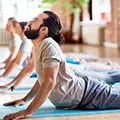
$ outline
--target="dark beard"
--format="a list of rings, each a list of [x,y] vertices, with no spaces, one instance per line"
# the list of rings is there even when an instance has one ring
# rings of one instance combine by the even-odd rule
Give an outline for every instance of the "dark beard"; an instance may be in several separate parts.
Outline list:
[[[33,40],[37,38],[38,38],[39,34],[39,30],[26,30],[24,33],[27,38]]]

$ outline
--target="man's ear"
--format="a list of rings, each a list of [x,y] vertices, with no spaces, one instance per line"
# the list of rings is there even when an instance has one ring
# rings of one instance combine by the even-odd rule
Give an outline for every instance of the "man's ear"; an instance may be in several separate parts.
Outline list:
[[[40,30],[40,34],[47,35],[48,35],[48,27],[42,27]]]

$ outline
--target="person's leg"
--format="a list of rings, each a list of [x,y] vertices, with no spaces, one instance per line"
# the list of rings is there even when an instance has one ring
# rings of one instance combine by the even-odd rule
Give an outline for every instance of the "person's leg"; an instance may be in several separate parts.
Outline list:
[[[112,84],[119,83],[120,81],[120,71],[119,71],[115,70],[117,71],[112,71],[106,72],[106,75],[104,72],[103,76],[106,76],[104,80],[107,84]],[[102,77],[102,74],[101,75]]]
[[[96,71],[99,73],[107,74],[120,73],[120,69],[116,69],[118,70],[112,70],[100,71],[101,72]]]
[[[116,71],[118,70],[112,72],[112,71],[107,72],[107,71],[103,73],[99,72],[92,71],[88,71],[84,70],[84,71],[80,69],[78,68],[80,67],[72,67],[72,69],[76,76],[77,75],[79,77],[88,76],[92,77],[96,79],[104,81],[108,84],[114,84],[120,82],[120,71]]]
[[[81,102],[78,106],[77,109],[115,109],[120,108],[120,86],[114,86],[106,84],[104,81],[99,81],[101,80],[94,79],[90,77],[84,76],[83,79],[85,80],[86,86],[85,92],[83,98]]]

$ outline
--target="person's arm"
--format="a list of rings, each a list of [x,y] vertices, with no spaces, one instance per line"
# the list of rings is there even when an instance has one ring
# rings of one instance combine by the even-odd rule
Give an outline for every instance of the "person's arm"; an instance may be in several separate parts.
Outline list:
[[[55,65],[57,66],[46,68],[44,68],[43,73],[42,79],[43,77],[43,82],[41,84],[40,88],[39,88],[35,97],[31,103],[26,110],[20,111],[16,113],[10,114],[4,117],[6,119],[10,119],[15,118],[15,119],[28,117],[29,116],[35,111],[43,104],[50,94],[56,83],[56,78],[58,73],[59,67],[59,65]]]
[[[23,105],[24,104],[33,98],[36,94],[36,93],[40,87],[40,85],[38,81],[38,79],[35,84],[31,90],[26,96],[21,99],[15,100],[14,101],[5,103],[4,106],[12,106],[10,105],[16,106]]]
[[[5,88],[11,85],[12,83],[13,85],[12,86],[6,90],[1,91],[3,90],[0,91],[4,92],[7,92],[12,90],[11,87],[13,87],[14,89],[17,88],[18,85],[24,80],[30,77],[30,76],[33,72],[34,68],[34,64],[33,60],[29,60],[28,64],[24,67],[18,75],[11,81],[5,85],[0,86],[0,88]],[[33,59],[32,57],[31,59]],[[14,83],[15,84],[13,84],[13,83]]]
[[[13,88],[17,88],[17,87],[20,83],[26,79],[28,79],[33,72],[34,70],[34,64],[32,63],[28,63],[18,75],[15,79],[15,81],[13,82],[15,82],[13,86],[15,87]]]
[[[41,86],[38,80],[37,80],[34,86],[30,92],[22,99],[26,102],[27,102],[31,100],[36,94]]]
[[[3,62],[6,64],[5,68],[7,68],[12,60],[16,57],[20,47],[18,46],[13,46],[11,50],[11,52],[9,56],[6,61]]]
[[[54,67],[45,68],[43,72],[43,78],[42,76],[43,80],[43,81],[40,88],[39,89],[39,90],[36,95],[34,99],[27,109],[27,112],[28,110],[30,114],[31,114],[39,108],[39,106],[41,106],[45,101],[48,97],[54,87],[56,83],[57,74],[58,74],[59,67],[58,65]]]
[[[14,89],[25,79],[29,78],[32,73],[33,73],[34,67],[34,60],[33,53],[32,51],[31,57],[29,59],[28,63],[21,71],[14,79],[5,85],[0,86],[0,88],[5,88],[9,86],[14,83],[14,85],[12,86]],[[6,89],[8,90],[4,90],[1,92],[7,92],[11,90],[11,88]]]
[[[15,83],[13,86],[14,86],[15,89],[24,79],[25,79],[29,78],[32,73],[33,73],[34,69],[34,59],[33,52],[32,52],[30,57],[28,63],[18,75],[16,78]]]
[[[14,60],[12,60],[11,64],[8,66],[4,73],[0,76],[1,78],[5,78],[9,77],[12,73],[14,70],[15,72],[15,70],[19,65],[23,63],[23,62],[27,57],[27,53],[22,51],[20,51]]]
[[[19,50],[19,46],[13,46],[11,50],[11,52],[7,59],[4,61],[3,62],[4,66],[0,67],[0,69],[4,69],[8,67],[11,62],[16,56]]]

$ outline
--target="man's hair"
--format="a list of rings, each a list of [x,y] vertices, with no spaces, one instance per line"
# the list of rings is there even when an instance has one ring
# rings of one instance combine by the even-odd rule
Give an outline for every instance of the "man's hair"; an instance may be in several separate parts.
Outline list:
[[[49,27],[48,28],[48,37],[52,37],[57,43],[63,43],[64,42],[64,38],[62,34],[60,32],[62,28],[62,26],[59,18],[56,14],[51,11],[44,11],[43,13],[47,14],[48,16],[48,18],[45,18],[43,21],[43,26]]]

